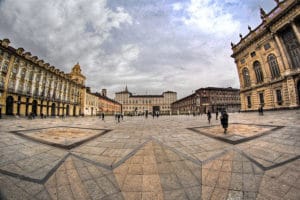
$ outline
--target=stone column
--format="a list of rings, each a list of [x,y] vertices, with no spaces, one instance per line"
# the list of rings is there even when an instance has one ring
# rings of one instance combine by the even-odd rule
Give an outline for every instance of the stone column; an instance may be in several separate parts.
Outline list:
[[[280,53],[280,56],[284,65],[284,69],[289,69],[291,68],[288,61],[287,56],[288,56],[285,51],[280,40],[280,39],[276,33],[274,35],[275,41]]]
[[[298,29],[294,21],[290,23],[292,24],[291,25],[294,32],[296,36],[296,39],[297,37],[299,44],[300,42],[300,34]]]

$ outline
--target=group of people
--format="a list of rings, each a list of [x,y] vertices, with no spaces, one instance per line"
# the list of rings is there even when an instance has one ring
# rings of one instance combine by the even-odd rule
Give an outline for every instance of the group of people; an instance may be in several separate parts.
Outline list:
[[[222,112],[221,110],[221,114],[220,118],[221,124],[224,129],[224,134],[226,134],[227,133],[228,123],[229,116],[227,112],[225,111],[227,110],[223,110]],[[210,111],[208,111],[207,114],[208,120],[209,125],[211,122],[212,115]],[[219,115],[218,111],[216,111],[216,120],[218,120],[218,115]]]

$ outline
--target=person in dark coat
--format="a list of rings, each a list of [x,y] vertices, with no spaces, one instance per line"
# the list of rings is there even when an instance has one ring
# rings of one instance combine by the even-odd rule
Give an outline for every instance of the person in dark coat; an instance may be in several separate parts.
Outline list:
[[[221,117],[220,118],[222,127],[224,128],[224,134],[226,134],[228,126],[228,121],[229,117],[226,111],[223,111]]]
[[[219,114],[217,110],[216,112],[216,120],[218,120],[218,114]]]
[[[210,124],[211,118],[211,112],[209,111],[208,110],[207,115],[209,124]]]

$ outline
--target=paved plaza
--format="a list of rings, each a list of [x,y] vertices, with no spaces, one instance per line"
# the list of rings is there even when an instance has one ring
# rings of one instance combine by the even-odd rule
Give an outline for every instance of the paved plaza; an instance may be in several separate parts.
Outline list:
[[[220,122],[213,117],[209,125],[206,116],[162,116],[158,118],[130,117],[125,117],[121,123],[116,123],[114,117],[106,117],[104,121],[96,117],[58,118],[37,119],[31,120],[20,118],[0,119],[0,199],[57,199],[61,200],[70,199],[141,200],[164,200],[233,199],[300,199],[300,109],[289,111],[265,112],[262,117],[255,113],[229,113],[229,124],[228,133],[224,135]]]

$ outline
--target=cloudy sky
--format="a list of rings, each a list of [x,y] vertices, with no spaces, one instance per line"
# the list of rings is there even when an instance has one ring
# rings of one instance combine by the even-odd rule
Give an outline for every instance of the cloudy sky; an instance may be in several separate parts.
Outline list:
[[[259,15],[259,7],[263,7],[268,12],[276,5],[274,0],[46,0],[0,0],[0,39],[9,38],[12,46],[16,48],[21,47],[68,74],[75,63],[79,62],[87,79],[86,85],[91,87],[94,92],[107,87],[109,96],[114,98],[114,93],[123,90],[126,84],[131,92],[138,94],[160,94],[164,91],[170,90],[178,92],[178,99],[190,94],[196,89],[209,86],[224,87],[240,87],[234,61],[230,56],[232,52],[230,42],[238,42],[240,32],[244,35],[248,33],[247,24],[254,28],[261,22]]]

